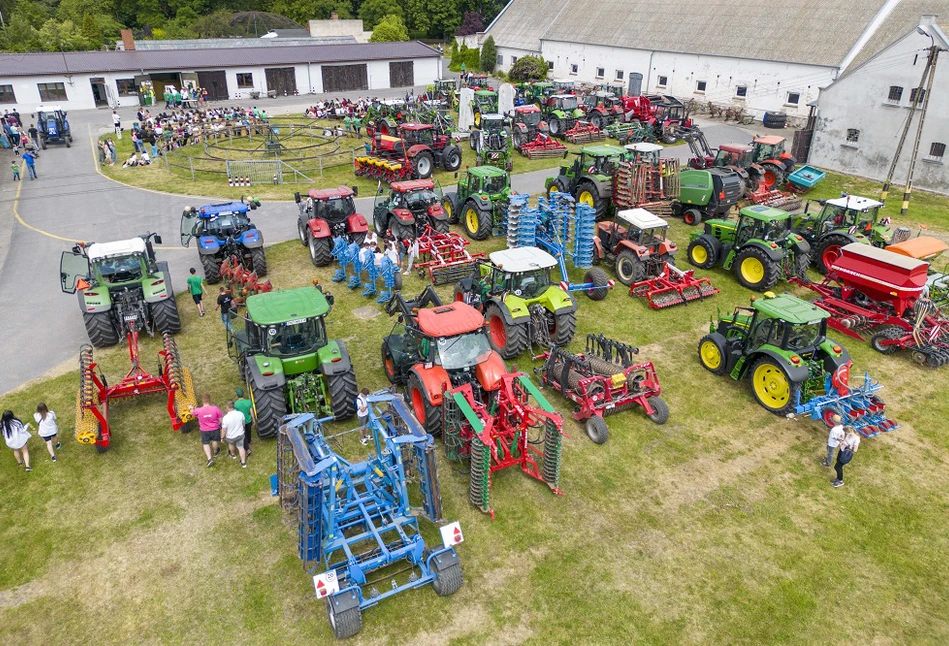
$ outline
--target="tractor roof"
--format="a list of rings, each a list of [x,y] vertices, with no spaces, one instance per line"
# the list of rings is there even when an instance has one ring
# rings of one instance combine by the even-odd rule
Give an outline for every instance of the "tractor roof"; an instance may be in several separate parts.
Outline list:
[[[789,213],[785,211],[764,205],[755,205],[742,208],[739,214],[768,222],[785,220],[789,217]]]
[[[505,176],[506,172],[503,170],[494,166],[476,166],[468,169],[468,173],[477,177],[494,177]]]
[[[61,106],[57,105],[48,105],[42,104],[36,107],[36,112],[51,112],[62,111]]]
[[[492,263],[503,270],[514,273],[518,273],[553,267],[557,265],[557,260],[547,252],[535,247],[518,247],[512,249],[508,249],[492,252],[489,257]]]
[[[538,81],[530,84],[531,86],[536,87],[546,88],[553,87],[554,83],[547,81]]]
[[[429,336],[436,337],[451,337],[480,330],[484,324],[484,317],[480,312],[471,306],[461,302],[455,302],[445,305],[432,308],[423,308],[418,311],[417,321],[420,331]]]
[[[429,130],[433,128],[432,124],[427,124],[412,122],[401,124],[400,129],[404,130],[413,131]]]
[[[537,113],[541,110],[536,106],[532,104],[527,104],[515,107],[515,113]]]
[[[241,214],[247,213],[250,209],[248,204],[241,202],[231,202],[227,203],[206,205],[199,208],[199,217],[202,219],[213,219],[224,215]]]
[[[326,200],[344,198],[354,195],[354,191],[349,186],[341,185],[335,188],[319,189],[309,189],[307,193],[309,197],[315,200]]]
[[[485,97],[489,97],[493,98],[498,95],[496,91],[490,90],[478,90],[474,92],[474,96]]]
[[[730,143],[719,146],[719,150],[729,152],[736,152],[741,153],[750,152],[753,150],[752,147],[746,144],[738,143]]]
[[[405,99],[384,99],[378,102],[386,106],[401,106],[405,104]]]
[[[581,152],[587,155],[598,157],[607,157],[617,155],[624,155],[627,151],[623,148],[618,146],[606,145],[597,145],[595,146],[586,146],[581,148]]]
[[[90,261],[94,261],[112,257],[126,256],[135,253],[144,253],[146,249],[146,242],[140,237],[136,237],[128,240],[116,241],[104,243],[94,243],[88,246],[86,252]]]
[[[551,98],[557,99],[572,98],[577,99],[576,95],[572,94],[556,94],[551,96]]]
[[[632,152],[648,153],[662,151],[664,147],[658,144],[646,142],[640,142],[632,144],[626,144],[625,149]]]
[[[246,305],[248,318],[258,325],[271,325],[285,323],[296,320],[324,316],[329,312],[330,307],[323,293],[313,287],[302,287],[293,289],[276,291],[252,295],[247,298]]]
[[[927,236],[920,236],[897,244],[889,245],[886,249],[892,252],[919,259],[931,259],[943,252],[949,249],[949,245],[942,241],[936,238]]]
[[[758,136],[753,139],[753,143],[757,144],[770,145],[779,145],[785,141],[785,137],[778,136],[774,135],[768,135],[766,136]]]
[[[434,189],[434,181],[429,179],[415,179],[417,180],[412,180],[393,182],[390,185],[392,190],[398,193],[405,193],[418,190],[429,190]]]
[[[808,302],[787,294],[777,295],[766,293],[763,298],[756,298],[752,304],[754,309],[768,317],[782,320],[792,324],[805,324],[818,322],[830,317],[829,313]]]
[[[827,201],[826,203],[836,207],[844,208],[849,210],[862,211],[868,210],[875,207],[883,207],[882,203],[872,199],[864,197],[850,195],[850,196],[832,199]]]
[[[619,211],[616,216],[631,225],[641,230],[646,230],[661,227],[668,227],[669,225],[665,220],[643,208],[633,208]]]

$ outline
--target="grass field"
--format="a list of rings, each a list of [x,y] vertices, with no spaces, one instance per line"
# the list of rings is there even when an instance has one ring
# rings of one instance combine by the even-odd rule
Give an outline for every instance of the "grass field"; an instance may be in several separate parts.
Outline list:
[[[609,443],[596,447],[568,416],[569,408],[551,392],[548,396],[567,420],[560,498],[514,469],[495,475],[492,491],[494,522],[467,503],[467,477],[444,459],[439,463],[446,518],[461,520],[467,540],[459,549],[467,582],[455,596],[440,599],[429,587],[402,594],[364,613],[364,628],[353,644],[597,644],[946,643],[949,638],[949,436],[949,390],[944,373],[921,369],[903,355],[884,356],[848,339],[856,374],[868,369],[886,385],[883,396],[902,429],[862,443],[841,490],[830,488],[831,470],[820,468],[827,431],[817,423],[776,418],[755,404],[748,385],[712,375],[697,365],[696,345],[714,314],[748,302],[749,293],[722,270],[708,272],[723,293],[704,303],[654,312],[617,290],[601,303],[579,298],[577,349],[588,332],[603,332],[641,347],[641,358],[655,361],[672,414],[666,426],[655,426],[636,410],[610,417]],[[297,527],[269,495],[268,476],[275,471],[275,442],[256,440],[247,471],[225,458],[207,470],[197,435],[172,433],[159,399],[121,402],[112,409],[115,446],[102,456],[69,437],[77,378],[75,370],[5,395],[3,404],[25,419],[42,399],[61,416],[64,446],[59,463],[52,464],[36,437],[31,442],[34,472],[25,474],[6,449],[0,456],[0,642],[249,644],[333,642],[324,610],[297,558]],[[199,320],[190,299],[181,298],[185,329],[178,339],[185,362],[193,371],[198,389],[222,404],[240,382],[225,352],[222,324],[213,313]],[[359,295],[334,285],[337,303],[329,322],[329,336],[346,340],[360,384],[375,389],[386,384],[379,361],[379,344],[394,322],[383,314],[364,321],[352,312],[368,303]],[[298,242],[268,247],[272,281],[279,287],[306,285],[314,277],[327,282],[332,269],[314,269]],[[117,379],[128,370],[124,347],[96,352],[108,376]],[[147,366],[155,367],[158,342],[146,339],[141,352]],[[690,229],[674,220],[672,237],[684,248]],[[412,276],[404,291],[415,293],[424,283]],[[353,440],[344,447],[356,459],[362,448]],[[522,371],[533,367],[526,354],[515,362]],[[437,541],[437,529],[423,522],[425,536]],[[499,238],[476,248],[499,248]]]

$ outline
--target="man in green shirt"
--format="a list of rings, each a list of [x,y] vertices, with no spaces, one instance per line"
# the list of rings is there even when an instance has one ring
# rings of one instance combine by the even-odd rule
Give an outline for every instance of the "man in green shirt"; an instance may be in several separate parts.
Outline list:
[[[253,421],[253,406],[250,400],[245,397],[243,389],[239,387],[235,390],[236,398],[234,402],[234,409],[241,412],[244,416],[244,436],[243,445],[246,455],[250,456],[251,432]]]
[[[186,281],[191,295],[198,309],[200,318],[204,316],[204,307],[202,301],[203,295],[205,290],[203,278],[196,274],[196,270],[193,266],[190,270],[190,275]]]

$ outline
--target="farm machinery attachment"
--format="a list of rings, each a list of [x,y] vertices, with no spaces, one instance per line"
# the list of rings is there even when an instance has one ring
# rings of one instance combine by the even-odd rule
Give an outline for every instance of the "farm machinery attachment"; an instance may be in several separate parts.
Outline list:
[[[298,521],[299,555],[308,574],[312,575],[317,599],[325,602],[331,629],[338,640],[350,637],[362,630],[362,611],[402,592],[431,584],[438,596],[453,595],[463,584],[462,566],[454,547],[464,540],[458,522],[441,527],[442,545],[427,545],[420,532],[418,515],[434,523],[442,523],[442,508],[434,439],[421,428],[401,396],[382,391],[369,396],[368,428],[371,434],[370,452],[366,460],[352,463],[334,450],[322,424],[326,421],[308,413],[289,417],[279,430],[277,458],[277,489],[282,508],[295,512]],[[408,483],[417,482],[422,505],[411,507]]]
[[[273,291],[273,285],[269,279],[260,280],[256,272],[246,269],[237,256],[232,256],[221,264],[220,271],[220,277],[224,282],[224,286],[231,292],[235,304],[243,304],[248,296]]]
[[[573,127],[563,133],[563,137],[572,144],[584,144],[606,140],[606,132],[595,125],[588,121],[578,120]]]
[[[575,403],[573,418],[584,425],[588,437],[597,445],[607,442],[609,434],[604,417],[640,406],[649,419],[657,424],[664,424],[669,418],[669,408],[660,396],[661,390],[655,366],[650,362],[636,362],[635,357],[639,352],[638,348],[598,335],[591,334],[587,336],[586,353],[571,353],[556,346],[536,357],[545,361],[543,367],[534,369],[543,384]]]
[[[542,120],[542,113],[536,105],[523,105],[515,107],[513,126],[513,139],[514,147],[523,155],[530,159],[537,159],[559,157],[565,157],[568,152],[567,146],[551,136],[546,122]]]
[[[440,233],[428,228],[418,239],[418,259],[413,265],[422,279],[427,275],[435,286],[455,283],[477,272],[477,261],[484,258],[484,252],[471,253],[467,248],[470,241],[457,232]]]

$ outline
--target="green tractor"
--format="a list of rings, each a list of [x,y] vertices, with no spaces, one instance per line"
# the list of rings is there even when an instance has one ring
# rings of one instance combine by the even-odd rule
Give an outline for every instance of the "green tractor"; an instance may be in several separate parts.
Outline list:
[[[755,400],[765,409],[779,415],[793,414],[797,406],[826,393],[826,375],[830,375],[834,386],[847,385],[851,363],[847,350],[825,335],[829,314],[812,304],[789,295],[776,296],[769,293],[762,298],[752,299],[751,307],[738,307],[732,316],[725,316],[710,325],[710,332],[698,342],[698,358],[703,367],[716,375],[729,374],[735,381],[749,376]]]
[[[889,218],[881,218],[879,213],[884,204],[868,198],[843,194],[839,199],[819,200],[820,212],[810,213],[811,202],[807,204],[804,212],[792,217],[792,228],[809,242],[814,250],[813,261],[819,272],[826,274],[841,254],[841,248],[851,243],[856,242],[882,248],[908,240],[912,232],[906,227],[899,227],[894,231],[889,226]]]
[[[478,90],[474,92],[474,97],[471,105],[472,109],[474,127],[480,129],[482,126],[482,115],[489,114],[495,114],[499,112],[499,99],[497,91],[487,90]]]
[[[532,344],[563,347],[571,342],[576,330],[576,304],[570,293],[559,283],[551,279],[550,270],[558,266],[557,260],[545,251],[535,247],[520,247],[492,252],[488,262],[480,261],[478,276],[461,280],[455,288],[455,301],[462,301],[484,312],[491,346],[505,359],[511,359],[520,354]]]
[[[457,88],[458,84],[457,79],[443,79],[434,81],[433,85],[427,88],[429,95],[432,100],[443,102],[449,109],[454,109],[457,104]]]
[[[554,191],[571,194],[577,202],[586,204],[594,208],[597,221],[608,215],[612,200],[614,179],[619,163],[626,159],[627,151],[622,147],[607,145],[584,146],[571,164],[561,166],[559,175],[554,178],[546,178],[545,187],[548,194]]]
[[[544,117],[548,124],[550,135],[559,138],[563,138],[566,132],[575,126],[578,120],[584,119],[585,115],[584,110],[580,107],[578,97],[571,94],[554,94],[549,97],[543,110]]]
[[[530,104],[534,105],[541,110],[546,103],[548,97],[556,91],[552,82],[533,82],[531,83],[521,83],[516,86],[517,97],[523,102],[517,105],[526,104]]]
[[[484,240],[493,234],[500,235],[500,225],[510,203],[510,196],[513,192],[510,183],[510,176],[505,170],[492,166],[477,166],[469,169],[462,175],[457,184],[457,192],[446,193],[442,205],[449,218],[449,222],[454,224],[460,221],[467,235],[474,240]]]
[[[253,294],[246,299],[246,314],[242,316],[231,310],[227,332],[228,355],[237,362],[241,376],[245,381],[253,404],[259,438],[275,437],[285,414],[311,412],[321,417],[329,416],[341,419],[354,415],[357,383],[348,353],[342,341],[328,339],[324,319],[331,309],[333,298],[318,286]]]
[[[181,322],[175,299],[167,262],[157,262],[152,243],[161,244],[161,238],[156,234],[151,233],[128,240],[100,243],[76,244],[71,251],[62,253],[60,277],[62,291],[72,294],[79,290],[78,298],[89,340],[94,347],[104,347],[118,344],[126,327],[124,322],[134,317],[147,333],[178,332],[181,328]]]
[[[726,219],[713,219],[706,221],[703,232],[692,234],[687,253],[690,263],[702,269],[709,269],[720,264],[726,270],[734,269],[739,282],[747,288],[762,292],[772,288],[782,277],[797,276],[803,278],[810,263],[810,245],[804,238],[790,229],[791,217],[788,212],[762,205],[741,208],[737,221]]]
[[[736,206],[744,191],[744,182],[735,170],[724,168],[712,168],[708,169],[690,169],[682,170],[679,175],[680,190],[678,199],[671,204],[673,214],[681,216],[686,224],[694,226],[710,218],[727,217],[732,207]]]

